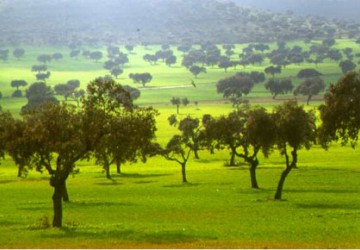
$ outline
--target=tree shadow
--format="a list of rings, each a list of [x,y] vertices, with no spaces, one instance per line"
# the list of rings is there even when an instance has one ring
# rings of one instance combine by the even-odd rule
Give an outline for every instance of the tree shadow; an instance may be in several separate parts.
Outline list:
[[[352,190],[336,189],[287,189],[286,192],[295,193],[316,193],[333,194],[356,194],[360,193],[360,191],[356,190]]]
[[[0,185],[4,184],[8,184],[16,182],[15,180],[1,180],[0,183]]]
[[[198,186],[201,184],[197,183],[182,183],[182,184],[166,185],[165,185],[162,187],[169,188],[185,188]]]
[[[77,201],[65,203],[69,206],[72,207],[89,207],[104,206],[108,207],[111,206],[136,206],[136,204],[135,203],[127,202],[118,202],[100,201],[94,201],[88,200],[90,201]]]
[[[355,210],[359,210],[360,208],[360,207],[354,204],[335,204],[317,203],[308,204],[304,203],[299,203],[295,205],[299,208],[308,209],[336,209]]]

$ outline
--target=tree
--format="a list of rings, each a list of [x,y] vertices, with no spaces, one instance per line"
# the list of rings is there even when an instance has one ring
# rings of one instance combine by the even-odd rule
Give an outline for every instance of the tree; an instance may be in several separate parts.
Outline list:
[[[86,158],[89,151],[89,147],[87,138],[88,134],[84,132],[84,127],[88,126],[84,122],[81,111],[72,106],[64,104],[49,103],[42,105],[34,112],[25,113],[24,118],[26,124],[26,133],[31,133],[34,142],[33,149],[35,156],[33,160],[38,169],[46,168],[51,176],[50,183],[54,190],[52,198],[53,202],[54,215],[53,222],[53,227],[62,227],[62,199],[68,200],[68,195],[66,187],[66,181],[69,175],[74,172],[76,161]],[[55,168],[53,168],[51,159],[56,158],[55,163]]]
[[[239,113],[246,115],[246,121],[243,128],[241,144],[242,150],[242,154],[236,151],[236,155],[244,159],[250,166],[250,173],[251,187],[257,189],[259,188],[258,182],[256,176],[256,171],[259,164],[258,155],[259,152],[262,151],[263,155],[267,158],[271,152],[276,140],[276,128],[274,120],[272,116],[266,112],[266,109],[261,107],[256,107],[256,108],[247,110],[247,113]]]
[[[274,66],[272,65],[270,66],[266,68],[265,68],[264,72],[267,74],[273,75],[271,76],[274,77],[275,75],[276,74],[280,74],[281,72],[281,66]]]
[[[356,64],[350,60],[344,60],[346,61],[341,61],[339,64],[340,69],[341,67],[342,72],[344,75],[353,70],[356,68]]]
[[[36,74],[36,78],[38,81],[42,81],[46,82],[46,80],[50,77],[51,73],[48,71],[45,73],[40,73]]]
[[[196,65],[191,65],[193,66],[190,66],[189,70],[195,77],[196,79],[200,73],[205,73],[207,72],[205,67],[201,67]]]
[[[13,55],[17,60],[21,60],[19,59],[25,56],[25,50],[22,48],[16,48],[15,50],[14,48]]]
[[[37,58],[38,61],[43,63],[45,65],[50,62],[51,62],[52,58],[52,57],[51,55],[43,54],[41,56],[40,54]]]
[[[63,59],[63,55],[60,53],[55,53],[52,55],[52,59],[54,59],[56,61]]]
[[[97,62],[103,58],[103,53],[100,51],[93,51],[95,52],[91,52],[89,55],[90,59],[95,61],[96,62]]]
[[[325,103],[319,106],[320,116],[322,123],[319,129],[319,142],[327,149],[329,142],[341,140],[341,144],[345,146],[348,142],[354,148],[357,144],[360,127],[360,74],[357,72],[350,72],[338,80],[336,84],[330,86],[329,91],[324,95]]]
[[[110,78],[97,78],[89,83],[87,90],[87,95],[83,100],[83,105],[86,117],[85,118],[87,125],[87,130],[91,136],[89,139],[92,151],[97,163],[103,167],[106,172],[107,178],[111,178],[110,171],[110,167],[115,160],[118,159],[120,165],[120,160],[129,160],[129,158],[123,158],[124,156],[115,156],[115,154],[120,154],[124,151],[120,150],[115,152],[116,146],[115,144],[130,142],[130,138],[122,142],[113,140],[112,134],[123,138],[135,133],[137,126],[130,126],[131,113],[134,108],[130,94],[119,84]],[[121,128],[119,124],[120,122],[123,127],[128,121],[129,125],[129,128]],[[124,135],[119,135],[119,133],[127,133]],[[121,131],[115,131],[119,129]],[[130,129],[130,131],[125,129]],[[141,147],[141,145],[136,146]]]
[[[181,99],[178,97],[174,97],[169,101],[173,104],[171,105],[176,105],[177,109],[177,114],[179,114],[179,108],[181,104]]]
[[[178,126],[181,133],[180,135],[175,135],[170,139],[165,148],[161,148],[158,144],[158,153],[168,160],[177,162],[181,166],[182,180],[183,184],[188,182],[186,174],[186,166],[190,157],[191,152],[196,151],[195,156],[198,157],[197,152],[199,149],[199,120],[196,118],[192,118],[188,116],[179,122],[177,120],[175,115],[173,115],[168,118],[170,125]]]
[[[80,85],[80,81],[78,80],[70,80],[65,84],[59,84],[55,85],[54,89],[56,94],[64,96],[65,101],[67,101],[69,97],[73,97],[75,99],[74,95],[76,90]]]
[[[221,150],[225,148],[230,149],[230,159],[229,166],[235,166],[236,162],[237,148],[241,146],[242,134],[246,120],[244,113],[240,109],[237,111],[235,111],[225,116],[225,115],[215,118],[208,119],[204,125],[205,129],[205,137],[207,141],[206,145],[213,145],[214,141],[214,148]],[[213,149],[210,147],[211,151]]]
[[[243,95],[245,95],[249,94],[251,90],[254,85],[254,81],[249,77],[244,75],[234,75],[236,76],[229,77],[218,81],[217,86],[217,92],[219,93],[223,93],[223,97],[225,98],[229,98],[233,104],[234,106],[238,104],[242,101],[241,99]]]
[[[115,67],[113,68],[112,68],[110,72],[111,74],[111,75],[115,76],[116,79],[119,78],[117,77],[123,73],[123,69],[122,69],[119,67]]]
[[[31,164],[36,141],[34,142],[32,135],[26,132],[26,124],[23,120],[19,119],[15,119],[10,113],[5,113],[3,112],[0,116],[0,128],[2,125],[1,131],[5,132],[1,138],[1,142],[5,143],[6,153],[12,158],[14,162],[18,167],[18,177],[20,177],[24,174],[33,166]]]
[[[138,90],[140,89],[134,88],[128,85],[124,85],[123,87],[128,93],[129,91],[130,97],[131,95],[132,100],[135,100],[140,97],[141,92]]]
[[[277,95],[281,94],[285,94],[292,91],[294,87],[290,78],[280,79],[276,79],[272,78],[274,79],[269,79],[265,85],[265,87],[272,95],[273,99],[276,99]]]
[[[174,97],[169,101],[173,104],[171,105],[176,105],[177,109],[177,114],[179,114],[179,111],[180,105],[187,106],[190,102],[190,100],[186,97],[182,98],[176,97]]]
[[[177,57],[175,55],[171,55],[167,57],[166,56],[165,62],[167,66],[171,67],[171,65],[176,64],[177,60]]]
[[[325,84],[323,80],[319,77],[310,77],[312,78],[307,78],[295,89],[294,94],[295,96],[299,94],[301,94],[307,96],[307,104],[308,106],[310,101],[312,97],[313,96],[318,94],[325,89]]]
[[[297,77],[301,79],[305,78],[318,77],[322,76],[322,74],[318,71],[316,69],[306,68],[308,69],[303,69],[298,72]]]
[[[226,73],[227,71],[227,69],[232,66],[232,63],[228,57],[221,57],[218,65],[219,68],[223,68]]]
[[[149,73],[131,73],[130,75],[129,73],[129,78],[130,78],[136,83],[141,83],[144,88],[146,84],[152,80],[152,75]]]
[[[191,147],[193,152],[194,152],[195,159],[199,159],[198,151],[200,150],[201,140],[202,135],[201,133],[200,126],[200,122],[198,118],[193,118],[189,115],[185,118],[180,121],[178,121],[176,115],[171,115],[168,119],[170,125],[179,127],[178,128],[180,132],[181,130],[181,136],[185,138],[185,139],[188,143],[188,147]]]
[[[276,200],[282,200],[282,192],[285,180],[292,169],[297,167],[298,157],[298,150],[304,147],[309,150],[311,146],[314,143],[316,134],[315,115],[313,112],[306,112],[303,107],[298,105],[296,101],[288,101],[279,106],[275,107],[274,114],[274,119],[276,126],[277,136],[276,143],[281,155],[285,156],[286,168],[282,173],[280,178],[275,196]],[[289,155],[288,148],[289,146],[292,150]]]
[[[2,60],[4,62],[8,60],[9,56],[9,50],[7,49],[0,49],[0,60]]]
[[[45,65],[33,65],[31,69],[32,72],[36,72],[38,73],[47,71],[48,67]]]
[[[73,50],[70,52],[70,56],[71,58],[78,57],[80,54],[80,50]]]
[[[23,87],[27,86],[27,82],[24,80],[13,80],[11,83],[11,87],[12,87],[16,88],[16,90],[12,95],[12,97],[22,97],[22,93],[20,89],[19,91],[19,87]]]
[[[22,107],[22,112],[35,110],[39,108],[42,104],[49,102],[52,103],[56,103],[58,102],[54,96],[54,93],[50,86],[47,86],[45,83],[41,82],[37,82],[33,84],[26,90],[26,97],[28,101],[26,105]]]

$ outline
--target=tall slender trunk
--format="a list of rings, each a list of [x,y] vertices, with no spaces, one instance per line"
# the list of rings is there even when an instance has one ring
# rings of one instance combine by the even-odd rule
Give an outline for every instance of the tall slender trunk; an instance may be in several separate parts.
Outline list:
[[[282,172],[278,185],[277,190],[275,196],[275,200],[281,200],[282,198],[282,192],[284,184],[286,178],[290,172],[292,168],[293,167],[289,166]]]
[[[54,213],[53,222],[53,227],[60,228],[62,227],[62,201],[64,186],[64,182],[60,181],[56,182],[58,183],[54,183],[54,192],[52,197],[53,201],[53,209]]]
[[[256,170],[259,163],[257,159],[254,159],[250,160],[250,165],[251,163],[250,170],[251,186],[251,187],[255,189],[259,189],[259,188],[256,175]]]
[[[182,163],[181,165],[182,171],[182,179],[183,183],[187,183],[186,172],[186,163]]]
[[[117,173],[119,174],[123,173],[121,171],[121,162],[120,161],[116,161],[116,165]]]
[[[231,148],[231,155],[230,162],[230,166],[235,166],[236,165],[235,162],[236,150],[233,148]]]
[[[295,149],[291,152],[292,158],[292,160],[290,164],[288,153],[287,155],[286,149],[286,145],[285,147],[285,152],[286,164],[286,168],[282,173],[280,178],[275,196],[275,200],[281,200],[282,198],[282,192],[285,180],[288,175],[292,169],[296,167],[297,161],[297,150]]]

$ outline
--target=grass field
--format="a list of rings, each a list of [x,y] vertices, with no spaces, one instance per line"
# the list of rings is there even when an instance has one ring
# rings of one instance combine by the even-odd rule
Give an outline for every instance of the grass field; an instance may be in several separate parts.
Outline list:
[[[360,220],[359,151],[333,144],[327,152],[315,145],[310,151],[303,150],[299,151],[299,168],[292,171],[286,181],[282,201],[274,201],[273,197],[280,174],[285,166],[284,159],[275,150],[268,160],[261,157],[258,173],[259,190],[251,190],[248,166],[240,161],[238,167],[225,167],[230,155],[227,151],[216,151],[214,155],[201,151],[199,160],[191,158],[187,166],[189,184],[182,184],[180,166],[159,157],[150,158],[147,162],[123,166],[123,174],[118,176],[113,168],[113,180],[106,179],[102,169],[91,161],[78,163],[80,173],[68,179],[68,186],[71,203],[64,204],[64,227],[60,229],[51,229],[52,211],[52,189],[49,185],[48,175],[30,171],[26,178],[16,178],[17,170],[8,156],[1,162],[0,170],[0,248],[7,248],[360,248]],[[141,60],[144,53],[154,53],[159,47],[151,46],[151,52],[139,47],[130,56],[130,62],[118,82],[135,86],[126,76],[132,72],[152,72],[154,79],[146,88],[141,88],[141,96],[136,102],[141,105],[153,105],[160,113],[157,119],[157,141],[164,144],[177,130],[168,125],[167,117],[176,112],[176,108],[169,103],[172,96],[187,97],[192,101],[188,107],[180,107],[181,118],[188,114],[199,117],[207,113],[217,116],[232,111],[231,104],[222,101],[222,96],[216,93],[216,81],[243,69],[229,69],[227,73],[217,68],[209,69],[207,74],[202,74],[195,80],[197,88],[190,87],[191,73],[178,65],[170,68],[162,64],[150,65]],[[17,114],[21,106],[27,102],[25,98],[10,98],[12,91],[10,83],[15,77],[34,82],[35,78],[30,69],[39,54],[61,52],[66,55],[70,51],[65,48],[40,48],[28,47],[25,58],[18,61],[12,58],[7,62],[1,63],[0,90],[4,96],[0,103],[3,108]],[[83,59],[73,59],[65,55],[62,61],[54,62],[49,65],[52,75],[47,84],[53,86],[71,79],[80,79],[83,88],[88,81],[108,73],[102,68],[102,62],[97,63]],[[274,101],[261,83],[248,97],[253,104],[265,106],[270,109],[292,95],[280,96],[278,101]],[[340,69],[336,63],[327,62],[319,65],[318,71],[328,74],[325,78],[327,83],[334,82],[340,77]],[[289,65],[280,76],[295,76],[299,70],[310,65]],[[339,48],[350,47],[359,50],[358,45],[349,40],[339,40],[335,46]],[[268,65],[265,61],[261,66],[247,67],[245,71],[262,70]],[[309,109],[319,106],[320,100],[311,103]],[[239,53],[244,45],[237,45],[236,49]]]

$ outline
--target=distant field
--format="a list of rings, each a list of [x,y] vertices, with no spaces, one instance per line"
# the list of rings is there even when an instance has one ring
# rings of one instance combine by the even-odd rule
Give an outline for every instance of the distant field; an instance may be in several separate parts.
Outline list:
[[[137,102],[144,105],[148,104],[167,103],[174,96],[187,97],[192,101],[222,100],[222,96],[216,93],[216,82],[221,79],[232,75],[241,71],[249,72],[254,71],[258,71],[262,72],[269,65],[269,61],[265,60],[261,65],[248,66],[245,68],[238,66],[236,68],[229,68],[227,72],[217,67],[207,67],[207,74],[201,74],[195,79],[189,71],[181,66],[182,57],[182,53],[177,50],[175,45],[171,47],[177,57],[177,64],[170,67],[159,61],[156,65],[151,65],[143,60],[143,56],[148,53],[153,54],[161,47],[153,45],[146,48],[139,46],[135,47],[134,53],[128,53],[129,63],[125,65],[123,74],[121,74],[117,80],[122,84],[141,88],[141,97]],[[12,56],[12,49],[9,48],[11,53],[9,60],[5,62],[0,62],[1,73],[0,76],[0,90],[3,94],[3,100],[1,101],[4,107],[9,106],[11,110],[22,102],[19,100],[8,99],[15,89],[10,86],[11,81],[17,79],[21,79],[25,80],[30,84],[36,81],[35,75],[31,70],[32,65],[40,64],[36,59],[39,54],[52,54],[58,52],[63,53],[63,59],[58,61],[53,61],[47,65],[51,74],[47,84],[53,86],[60,83],[65,83],[69,80],[74,79],[79,79],[81,83],[81,87],[84,89],[89,82],[97,77],[109,74],[109,72],[103,68],[103,63],[107,60],[105,47],[95,48],[85,48],[92,51],[99,50],[103,52],[104,56],[99,62],[89,60],[80,55],[77,59],[69,57],[70,49],[61,47],[24,47],[26,53],[24,58],[17,60]],[[341,76],[341,72],[337,62],[325,60],[324,63],[319,64],[316,69],[323,73],[325,82],[329,84],[336,81]],[[142,73],[149,72],[153,75],[153,80],[143,88],[139,85],[134,83],[127,77],[131,73]],[[277,77],[294,77],[300,69],[307,68],[315,68],[313,64],[302,63],[297,65],[290,65],[283,69],[281,74]],[[264,84],[258,84],[248,96],[250,98],[271,98],[269,92],[264,88]],[[337,40],[334,48],[341,49],[346,47],[350,47],[354,49],[354,54],[360,51],[360,47],[352,40]],[[247,44],[236,45],[232,59],[237,59],[242,50]],[[302,46],[304,50],[308,50],[310,45],[302,42],[289,42],[286,46],[291,47],[297,45]],[[191,86],[191,79],[193,79],[197,85],[196,89]],[[293,79],[295,85],[299,84],[299,80]],[[271,48],[275,48],[275,44],[269,44]],[[119,48],[126,53],[124,47]]]
[[[315,145],[310,151],[303,150],[299,151],[299,168],[292,171],[285,183],[283,196],[285,200],[277,202],[273,198],[278,180],[286,164],[277,150],[267,160],[261,155],[258,176],[260,190],[251,190],[248,166],[240,161],[238,167],[225,167],[229,157],[228,151],[216,151],[214,155],[201,150],[199,160],[191,159],[187,166],[189,184],[182,184],[180,166],[159,157],[150,158],[146,163],[127,164],[123,166],[123,174],[118,176],[112,168],[113,180],[106,179],[102,169],[91,161],[78,163],[80,173],[68,179],[68,186],[71,203],[64,204],[64,229],[48,229],[52,216],[52,189],[49,185],[48,175],[30,171],[26,178],[16,178],[17,169],[8,156],[2,161],[0,167],[0,248],[360,248],[360,220],[359,151],[333,144],[327,152]],[[141,59],[145,53],[154,53],[159,47],[149,45],[150,51],[138,46],[133,54],[129,55],[130,62],[119,79],[120,83],[138,87],[126,76],[133,72],[151,72],[154,80],[141,90],[141,97],[135,102],[141,105],[152,105],[161,113],[157,118],[157,141],[164,144],[178,130],[168,125],[167,117],[177,112],[170,102],[172,96],[187,97],[191,100],[190,106],[180,107],[180,118],[189,115],[200,118],[204,113],[218,116],[232,111],[231,103],[222,100],[222,96],[216,93],[216,81],[245,69],[238,67],[227,71],[216,68],[208,68],[208,73],[200,75],[194,80],[198,87],[193,88],[189,81],[194,77],[179,64],[169,68],[165,64],[150,65]],[[79,79],[83,89],[90,80],[109,73],[102,68],[104,60],[97,63],[82,58],[74,59],[69,58],[67,48],[41,48],[27,47],[25,58],[18,61],[11,56],[8,62],[0,62],[0,90],[3,94],[0,104],[3,108],[17,114],[27,99],[9,97],[14,90],[9,86],[12,79],[23,79],[32,84],[36,79],[30,69],[39,54],[60,52],[65,55],[62,61],[50,63],[49,67],[52,75],[47,83],[51,86],[72,79]],[[278,97],[278,101],[273,101],[263,84],[258,84],[247,97],[253,105],[261,105],[270,109],[285,99],[292,98],[292,94]],[[324,78],[328,84],[337,80],[342,75],[337,63],[327,61],[316,69],[326,74]],[[287,66],[279,77],[295,76],[300,69],[315,66],[304,64]],[[338,40],[335,46],[341,48],[350,46],[360,52],[360,46],[349,40]],[[245,71],[263,71],[268,62],[258,66],[246,67]],[[311,109],[322,103],[321,95],[306,108]],[[240,53],[243,45],[236,45],[236,53]],[[287,45],[309,46],[296,42]]]

